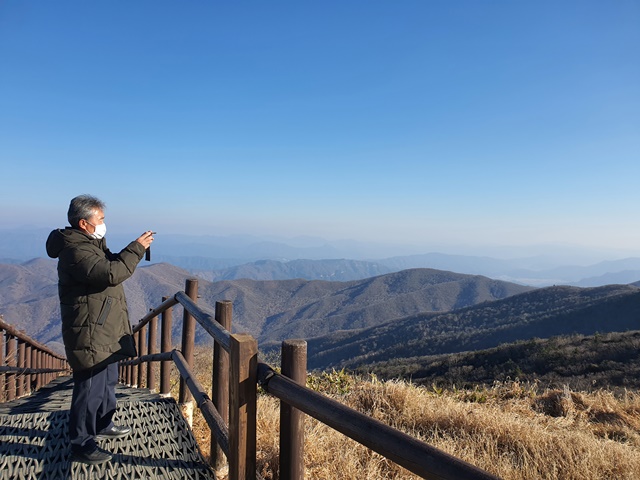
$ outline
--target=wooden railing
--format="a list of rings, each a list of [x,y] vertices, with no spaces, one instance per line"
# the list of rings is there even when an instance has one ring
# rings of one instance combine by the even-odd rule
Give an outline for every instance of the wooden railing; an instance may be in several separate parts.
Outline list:
[[[13,400],[29,394],[45,385],[62,373],[68,372],[69,368],[65,357],[53,351],[42,344],[32,339],[23,332],[18,330],[4,321],[0,315],[0,402]]]
[[[285,480],[302,480],[304,476],[303,449],[304,414],[311,416],[418,475],[428,479],[495,480],[499,478],[306,387],[306,342],[299,340],[284,341],[282,348],[281,373],[277,373],[271,366],[258,362],[257,340],[247,334],[231,334],[232,305],[229,301],[217,302],[214,316],[197,307],[197,280],[189,279],[184,291],[164,299],[161,305],[150,311],[134,328],[140,357],[121,363],[121,380],[128,384],[142,386],[145,380],[148,388],[155,389],[154,362],[161,362],[160,393],[169,395],[169,368],[172,360],[181,373],[179,400],[189,415],[192,396],[211,429],[211,465],[219,468],[224,462],[222,454],[226,455],[229,468],[228,480],[256,480],[256,444],[257,384],[281,401],[280,467],[279,478]],[[211,398],[194,376],[192,369],[196,320],[214,339],[212,388]],[[184,307],[181,351],[171,348],[171,308],[178,304]],[[161,352],[157,352],[157,316],[162,315]]]

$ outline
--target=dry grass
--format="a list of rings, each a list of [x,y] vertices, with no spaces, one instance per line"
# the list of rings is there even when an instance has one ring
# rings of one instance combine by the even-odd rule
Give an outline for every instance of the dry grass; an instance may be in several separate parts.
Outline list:
[[[356,379],[338,371],[310,378],[309,386],[324,393],[353,408],[369,415],[506,480],[549,479],[577,480],[614,479],[637,479],[640,471],[640,392],[627,392],[623,397],[604,390],[593,393],[554,390],[538,391],[537,385],[523,385],[516,382],[495,385],[489,389],[443,391],[439,389],[419,387],[400,381],[379,382],[374,378]],[[305,423],[305,460],[306,477],[316,479],[414,479],[418,477],[308,416]],[[266,479],[278,479],[279,401],[267,395],[260,395],[258,402],[258,471]],[[211,352],[201,349],[196,352],[195,368],[203,385],[211,388]],[[194,419],[194,432],[205,456],[209,454],[209,429],[197,410]]]

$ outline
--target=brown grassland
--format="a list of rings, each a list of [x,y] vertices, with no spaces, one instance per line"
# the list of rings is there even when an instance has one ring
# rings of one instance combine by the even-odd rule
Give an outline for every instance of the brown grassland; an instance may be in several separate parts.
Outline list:
[[[464,390],[417,386],[404,381],[379,381],[373,376],[357,377],[334,371],[308,377],[307,386],[506,480],[560,479],[564,480],[637,479],[640,474],[640,391],[613,392],[606,390],[591,392],[543,389],[534,384],[522,384],[517,381]],[[415,479],[419,477],[310,417],[305,418],[305,470],[307,479]],[[259,394],[257,429],[258,472],[266,479],[278,480],[279,401],[266,394]],[[211,389],[211,348],[198,347],[196,351],[194,368],[203,387]],[[204,455],[208,458],[210,431],[197,408],[194,417],[194,433]],[[174,390],[177,394],[177,378],[173,378]]]

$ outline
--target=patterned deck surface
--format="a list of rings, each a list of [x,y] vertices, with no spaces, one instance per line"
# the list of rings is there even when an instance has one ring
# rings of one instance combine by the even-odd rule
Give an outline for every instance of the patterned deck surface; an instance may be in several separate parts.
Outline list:
[[[174,399],[161,397],[144,389],[136,389],[118,386],[116,391],[118,402],[114,422],[132,427],[131,435],[122,439],[102,440],[99,445],[114,454],[111,462],[97,466],[90,466],[70,461],[70,450],[67,431],[67,425],[72,388],[71,377],[61,377],[32,395],[15,401],[0,404],[0,480],[41,479],[197,479],[201,480],[216,479],[214,474],[201,454],[195,440]]]

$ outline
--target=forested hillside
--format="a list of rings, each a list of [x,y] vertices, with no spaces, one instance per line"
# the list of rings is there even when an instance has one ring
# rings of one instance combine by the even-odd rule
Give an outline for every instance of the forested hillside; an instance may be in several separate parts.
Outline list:
[[[360,373],[374,373],[384,379],[404,378],[416,384],[463,388],[509,381],[537,382],[544,388],[561,388],[566,385],[575,390],[587,390],[625,388],[640,389],[640,330],[623,332],[600,333],[593,335],[574,335],[554,337],[547,339],[534,338],[501,345],[490,349],[461,353],[394,359],[367,365],[356,370]]]
[[[502,344],[535,337],[546,338],[559,335],[576,334],[590,335],[599,332],[610,332],[640,329],[640,288],[634,286],[612,285],[593,288],[563,287],[549,287],[528,292],[500,300],[441,314],[424,314],[416,315],[357,332],[340,332],[309,340],[309,364],[311,368],[344,367],[354,367],[394,359],[486,349]]]

